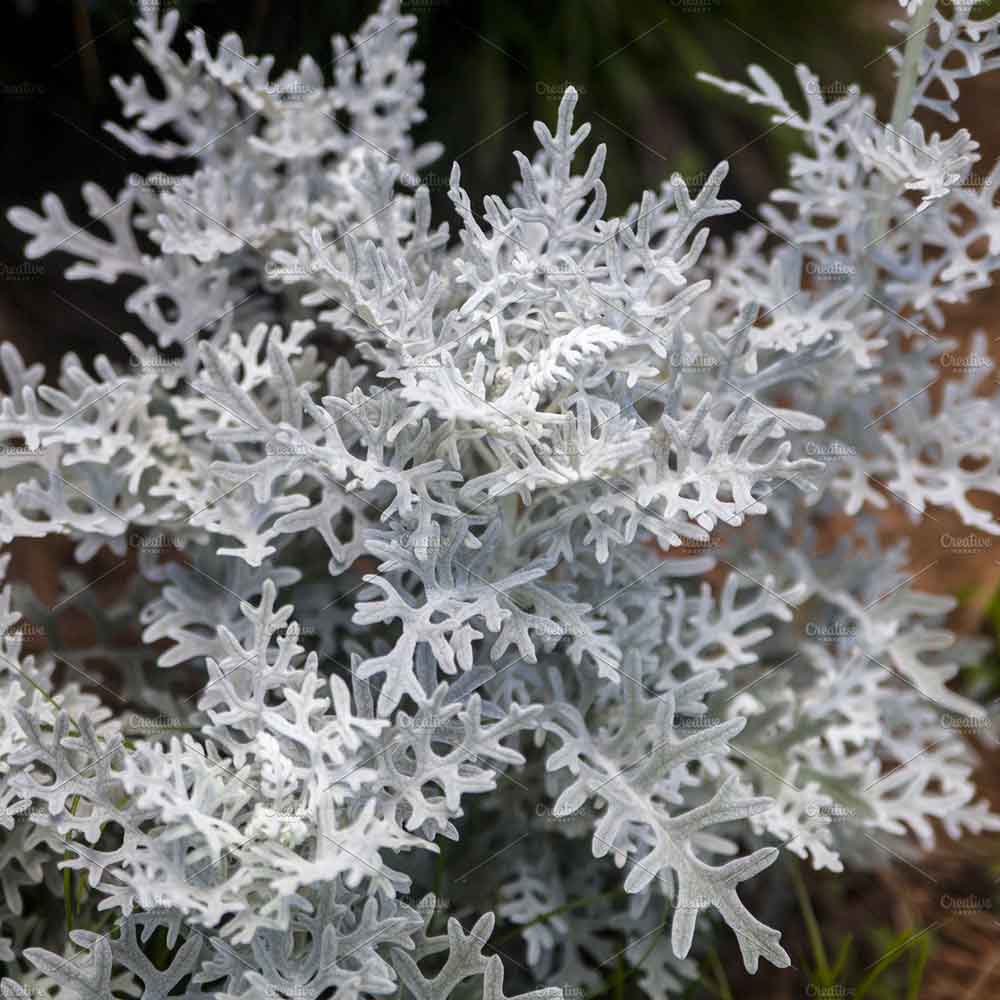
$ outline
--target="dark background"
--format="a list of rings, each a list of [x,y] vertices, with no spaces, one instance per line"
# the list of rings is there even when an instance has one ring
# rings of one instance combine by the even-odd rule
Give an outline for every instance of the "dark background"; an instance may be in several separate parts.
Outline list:
[[[576,119],[593,123],[592,142],[606,141],[609,212],[617,214],[676,170],[691,177],[730,157],[733,169],[725,191],[752,209],[778,181],[794,137],[786,130],[771,131],[767,114],[694,79],[698,70],[741,79],[745,65],[758,61],[794,94],[794,62],[806,62],[826,81],[845,83],[856,80],[884,91],[891,87],[892,61],[879,57],[894,38],[886,22],[900,8],[893,2],[764,3],[739,0],[557,0],[547,3],[461,3],[457,0],[404,0],[404,9],[418,17],[416,57],[426,64],[426,120],[417,137],[443,142],[446,154],[430,168],[438,219],[453,219],[443,188],[453,159],[461,157],[464,183],[476,203],[487,193],[506,193],[517,174],[511,150],[535,151],[534,119],[552,123],[564,85],[571,81],[582,93]],[[117,98],[107,81],[114,74],[129,79],[146,65],[132,45],[135,4],[124,0],[8,0],[0,51],[0,103],[4,140],[0,157],[0,207],[37,206],[44,191],[59,193],[72,219],[85,220],[79,186],[89,178],[114,193],[130,173],[157,170],[163,163],[138,157],[102,129],[104,121],[120,118]],[[85,356],[122,350],[107,333],[142,332],[122,308],[122,289],[62,279],[70,258],[57,254],[41,260],[34,274],[0,284],[0,330],[35,360],[50,363],[70,348]],[[330,67],[332,34],[354,32],[375,3],[178,0],[184,30],[197,24],[215,44],[229,30],[241,34],[247,53],[274,53],[279,72],[308,52],[321,66]],[[18,265],[26,236],[0,220],[0,262]],[[722,220],[715,232],[728,232],[750,222],[740,215]]]

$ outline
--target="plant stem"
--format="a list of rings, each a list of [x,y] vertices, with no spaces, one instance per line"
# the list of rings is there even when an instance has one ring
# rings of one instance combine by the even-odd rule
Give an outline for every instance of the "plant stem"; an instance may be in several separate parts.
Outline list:
[[[911,961],[907,1000],[919,1000],[921,986],[923,981],[925,968],[930,952],[930,941],[924,937]]]
[[[936,0],[925,0],[915,13],[910,25],[911,30],[907,38],[903,60],[897,84],[892,111],[891,125],[894,130],[898,130],[912,113],[912,99],[918,75],[920,56],[923,50],[933,11],[936,5]]]
[[[923,0],[910,22],[910,31],[907,37],[903,59],[895,91],[890,123],[887,129],[896,135],[913,111],[912,101],[919,70],[920,56],[924,47],[928,30],[937,0]],[[884,180],[880,185],[883,202],[876,214],[870,232],[871,242],[876,243],[888,234],[890,210],[889,202],[893,195],[889,183]]]
[[[506,941],[521,934],[525,929],[560,914],[601,900],[627,894],[623,888],[617,888],[606,892],[576,899],[537,915],[525,923],[517,925],[514,929],[497,938],[496,944],[501,944]]]
[[[63,869],[64,907],[67,933],[74,929],[74,915],[72,873],[71,869]],[[68,852],[63,854],[66,859]]]
[[[664,910],[662,923],[654,932],[650,932],[651,942],[635,964],[630,969],[619,975],[616,969],[616,979],[614,983],[615,989],[620,989],[626,981],[630,980],[640,973],[645,962],[650,956],[668,924],[668,918],[670,911],[670,904],[668,903]],[[586,995],[583,1000],[596,1000],[600,997],[607,995],[612,983],[607,981],[604,986],[593,992]]]
[[[722,1000],[734,1000],[732,991],[730,985],[720,958],[716,949],[712,946],[707,953],[707,960],[713,972],[717,984],[718,994]]]
[[[929,932],[925,931],[916,932],[881,958],[861,981],[853,995],[855,1000],[861,1000],[869,991],[875,982],[888,967],[893,964],[896,958],[919,942]],[[929,947],[926,941],[924,947]]]
[[[818,974],[823,981],[822,985],[830,985],[831,974],[829,961],[823,941],[821,931],[809,898],[807,888],[796,863],[790,859],[788,865],[794,888],[803,916],[804,922],[813,952]]]
[[[67,866],[63,871],[64,902],[67,928],[67,932],[74,930],[74,902],[75,896],[73,880],[73,870]],[[80,801],[80,794],[75,794],[69,808],[70,815],[75,815]],[[71,852],[68,848],[64,853],[64,860],[69,861],[73,857]],[[74,839],[71,831],[68,835],[69,840]]]

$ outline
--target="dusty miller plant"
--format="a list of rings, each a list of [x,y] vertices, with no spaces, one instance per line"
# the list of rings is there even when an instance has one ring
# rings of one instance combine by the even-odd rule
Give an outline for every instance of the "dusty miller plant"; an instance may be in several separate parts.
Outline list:
[[[454,165],[448,190],[457,224],[435,224],[420,174],[441,152],[410,137],[421,118],[421,66],[409,60],[415,19],[387,0],[351,40],[334,38],[332,83],[310,58],[280,74],[229,34],[216,43],[148,4],[136,27],[155,82],[113,80],[128,124],[107,127],[131,151],[187,170],[130,177],[116,195],[85,185],[90,222],[72,223],[55,195],[9,216],[30,238],[27,255],[71,254],[69,277],[123,283],[140,333],[123,334],[129,365],[66,356],[53,380],[2,345],[0,542],[67,535],[81,566],[110,551],[118,584],[92,589],[95,570],[65,571],[51,606],[15,582],[0,591],[0,834],[4,997],[246,998],[557,996],[597,992],[621,959],[650,998],[681,991],[713,934],[734,934],[747,969],[790,962],[763,908],[782,895],[781,849],[831,872],[882,864],[949,838],[1000,826],[970,781],[975,757],[966,733],[985,712],[948,683],[973,648],[943,627],[952,601],[922,592],[905,544],[881,544],[878,511],[894,502],[918,520],[928,505],[952,509],[972,531],[998,533],[998,524],[969,494],[997,493],[1000,415],[982,342],[944,379],[944,308],[989,285],[1000,248],[997,172],[976,175],[977,143],[954,123],[960,82],[1000,65],[998,22],[966,6],[909,3],[891,123],[857,87],[831,94],[805,66],[790,97],[758,66],[745,84],[714,81],[800,135],[786,180],[732,244],[707,241],[712,218],[735,212],[721,163],[695,193],[677,174],[618,217],[606,217],[602,148],[574,120],[578,96],[569,88],[531,156],[517,152],[514,191],[473,204]],[[69,603],[92,618],[93,644],[66,646],[55,623]],[[28,626],[46,633],[44,652],[25,652]],[[849,514],[832,548],[824,524]]]

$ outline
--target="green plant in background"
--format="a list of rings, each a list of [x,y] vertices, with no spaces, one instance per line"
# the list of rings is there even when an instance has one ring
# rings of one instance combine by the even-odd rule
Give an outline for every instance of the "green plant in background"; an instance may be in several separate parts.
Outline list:
[[[869,996],[883,1000],[919,1000],[926,964],[933,948],[933,932],[925,929],[914,929],[897,932],[888,927],[870,926],[862,928],[872,951],[880,957],[874,962],[864,965],[853,935],[845,935],[838,942],[828,941],[814,910],[808,888],[796,863],[790,859],[788,865],[811,951],[811,959],[803,963],[802,969],[808,979],[807,996],[825,1000],[840,998],[859,1000]]]
[[[967,689],[974,693],[975,697],[993,705],[1000,694],[1000,586],[990,596],[983,611],[984,630],[988,635],[990,640],[987,648],[979,659],[963,667],[963,681]],[[979,599],[980,589],[974,582],[958,591],[957,597],[960,604],[964,606],[971,606]]]

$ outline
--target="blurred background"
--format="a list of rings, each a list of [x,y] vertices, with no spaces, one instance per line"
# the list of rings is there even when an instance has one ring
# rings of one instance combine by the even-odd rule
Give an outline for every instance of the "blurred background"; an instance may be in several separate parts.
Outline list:
[[[796,137],[788,130],[772,130],[766,114],[695,80],[698,70],[742,80],[747,63],[759,63],[794,94],[794,64],[804,61],[831,89],[856,82],[876,95],[885,119],[892,102],[893,64],[884,51],[898,40],[887,24],[903,14],[897,0],[833,0],[805,4],[792,0],[551,0],[547,4],[404,0],[404,9],[418,17],[416,57],[426,63],[426,121],[417,138],[442,141],[446,154],[427,171],[438,219],[454,220],[444,192],[452,159],[462,159],[464,184],[475,202],[491,192],[506,193],[517,175],[511,149],[535,150],[532,121],[552,121],[567,82],[582,93],[577,118],[593,123],[592,140],[606,142],[609,212],[617,214],[676,170],[691,179],[729,158],[732,170],[723,193],[740,201],[748,213],[780,182]],[[797,888],[784,940],[797,968],[794,975],[765,969],[753,979],[744,973],[734,945],[709,960],[692,996],[779,997],[1000,998],[1000,891],[1000,845],[984,839],[941,848],[916,871],[901,863],[874,877],[789,874]],[[72,218],[85,218],[79,187],[87,179],[115,192],[129,173],[154,171],[161,163],[137,157],[102,130],[103,121],[118,117],[118,102],[106,80],[115,74],[129,78],[145,66],[132,44],[135,4],[122,0],[6,0],[0,60],[2,206],[37,205],[45,191],[57,192]],[[140,332],[122,306],[121,288],[64,280],[68,259],[57,254],[19,270],[25,237],[3,220],[0,227],[0,338],[13,341],[28,361],[53,365],[69,349],[88,359],[101,352],[125,360],[113,333]],[[279,71],[306,53],[328,68],[332,33],[350,34],[374,4],[302,0],[177,0],[186,24],[201,26],[213,41],[234,30],[250,53],[273,52]],[[976,557],[940,562],[921,579],[923,588],[960,597],[956,625],[994,637],[1000,633],[1000,562],[988,549]],[[1000,155],[1000,73],[963,89],[960,111],[990,164]],[[1000,291],[993,290],[949,314],[948,334],[962,338],[983,327],[996,348]],[[1000,694],[1000,660],[994,655],[966,670],[982,694]],[[15,571],[32,577],[40,590],[62,554],[47,563],[35,546],[33,562],[15,548]],[[942,898],[974,892],[991,903],[942,919]],[[999,753],[988,758],[981,785],[1000,809]],[[842,962],[828,993],[807,992],[811,973]],[[729,235],[751,222],[749,213],[716,220],[713,232]],[[886,531],[919,537],[907,520],[887,520]],[[623,982],[608,995],[632,994]]]
[[[794,63],[805,62],[830,84],[858,81],[881,93],[892,87],[892,61],[880,57],[893,37],[887,22],[899,9],[894,0],[764,4],[747,0],[557,0],[546,4],[403,0],[405,9],[419,18],[416,57],[426,63],[426,120],[419,137],[443,142],[446,153],[427,173],[440,218],[452,218],[445,191],[451,161],[461,158],[464,182],[476,204],[486,193],[506,193],[517,174],[511,149],[534,150],[533,120],[553,121],[564,87],[571,81],[582,94],[577,118],[593,122],[592,140],[608,144],[606,175],[610,213],[620,213],[648,187],[656,188],[673,170],[693,178],[729,157],[733,168],[725,193],[752,209],[778,181],[794,135],[787,129],[771,129],[766,115],[694,79],[698,70],[738,77],[749,62],[760,62],[783,84],[794,84]],[[43,192],[54,191],[64,200],[71,218],[79,217],[81,182],[89,178],[114,192],[131,171],[147,172],[163,165],[134,155],[103,130],[103,122],[118,117],[119,105],[107,79],[116,74],[129,78],[145,66],[132,44],[135,0],[7,0],[7,28],[0,42],[0,111],[4,124],[0,193],[3,208],[19,204],[36,206]],[[27,350],[39,361],[73,348],[84,355],[116,346],[98,326],[103,322],[117,332],[134,326],[116,289],[66,281],[60,276],[69,259],[57,255],[40,261],[41,273],[0,286],[0,319],[6,331],[35,331]],[[247,53],[273,52],[279,71],[308,53],[322,66],[330,67],[330,35],[351,33],[374,3],[294,0],[176,0],[185,23],[202,27],[214,43],[229,30],[242,35]],[[25,238],[4,221],[0,224],[0,261],[18,264]],[[721,233],[749,222],[746,215],[721,219]]]

